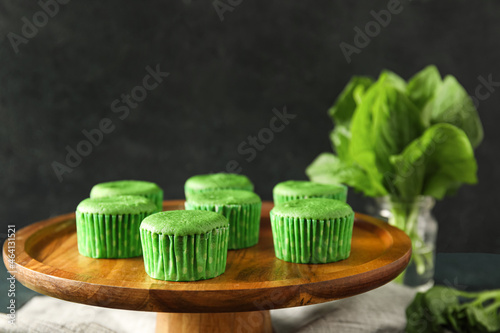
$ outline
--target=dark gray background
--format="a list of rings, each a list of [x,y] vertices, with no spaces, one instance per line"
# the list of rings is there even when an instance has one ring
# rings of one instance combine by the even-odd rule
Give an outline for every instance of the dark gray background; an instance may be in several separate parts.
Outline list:
[[[369,11],[386,9],[388,1],[243,1],[220,20],[210,1],[70,1],[15,54],[7,36],[10,31],[20,35],[23,15],[30,19],[40,8],[36,1],[0,1],[0,207],[1,233],[6,233],[6,224],[15,224],[18,228],[38,220],[74,210],[79,201],[87,197],[91,186],[97,182],[119,179],[142,179],[154,181],[164,188],[166,199],[183,198],[183,182],[191,175],[225,170],[228,161],[237,160],[256,186],[256,192],[270,200],[273,184],[288,179],[306,179],[304,169],[321,152],[331,150],[328,134],[333,125],[325,112],[353,74],[376,76],[385,67],[407,78],[428,64],[436,64],[442,73],[455,75],[472,95],[482,75],[500,82],[500,2],[448,0],[438,1],[412,1],[358,54],[354,54],[348,65],[338,45],[342,42],[353,44],[355,26],[362,28],[373,19]],[[485,140],[476,152],[479,165],[479,185],[462,187],[457,195],[439,202],[434,211],[440,226],[438,252],[500,252],[499,196],[498,191],[500,172],[497,166],[500,138],[498,127],[500,91],[495,92],[478,106],[485,130]],[[60,183],[51,168],[52,161],[64,162],[67,146],[74,148],[84,137],[81,131],[97,128],[101,118],[111,118],[116,128]],[[139,84],[147,73],[145,67],[158,65],[171,75],[123,120],[109,107],[113,101]],[[274,108],[282,110],[284,106],[296,117],[249,163],[236,147],[268,125]],[[349,201],[357,211],[365,211],[370,201],[351,192]]]

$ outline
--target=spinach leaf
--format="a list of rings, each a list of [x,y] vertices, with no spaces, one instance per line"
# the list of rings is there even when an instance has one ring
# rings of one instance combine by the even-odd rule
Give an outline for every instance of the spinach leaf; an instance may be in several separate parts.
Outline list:
[[[448,308],[458,305],[458,297],[454,289],[441,286],[436,286],[424,293],[417,293],[414,300],[406,309],[407,324],[406,331],[408,333],[419,333],[423,332],[436,333],[444,332],[444,327],[448,324],[448,320],[444,315]]]
[[[392,80],[388,74],[382,74],[377,83],[371,86],[363,97],[362,103],[357,107],[351,123],[351,130],[352,136],[349,148],[349,152],[352,160],[368,173],[372,187],[379,192],[387,191],[379,188],[387,188],[384,184],[386,174],[391,172],[393,168],[389,160],[390,156],[401,153],[406,146],[421,134],[423,128],[418,110],[401,91],[393,86]]]
[[[407,307],[406,311],[407,321],[406,332],[411,333],[422,332],[437,333],[444,332],[444,329],[452,329],[459,333],[473,332],[478,333],[491,333],[500,331],[500,290],[495,290],[472,293],[457,290],[453,288],[441,286],[435,286],[424,293],[418,293],[412,303]]]
[[[372,78],[359,76],[354,76],[346,86],[337,99],[332,107],[328,111],[335,124],[334,130],[330,134],[331,141],[335,152],[343,159],[349,159],[348,149],[351,137],[349,128],[352,116],[363,93],[373,82]]]
[[[358,189],[363,189],[363,191],[369,195],[376,196],[381,196],[386,194],[384,188],[374,188],[371,184],[368,174],[353,163],[347,163],[343,161],[336,156],[330,153],[323,153],[316,158],[310,166],[306,169],[306,173],[312,181],[320,183],[335,183],[333,184],[342,183]]]
[[[379,82],[383,81],[398,90],[404,93],[407,89],[407,84],[405,80],[395,73],[389,70],[383,70],[379,76],[379,77],[377,81]]]
[[[357,106],[354,95],[355,90],[360,87],[365,89],[372,85],[373,81],[371,78],[363,76],[353,76],[338,97],[331,108],[327,111],[333,120],[336,125],[348,125]],[[361,92],[358,90],[358,94]]]
[[[457,184],[466,183],[472,184],[477,182],[476,174],[477,168],[472,147],[465,133],[455,126],[448,124],[437,124],[426,130],[422,136],[412,142],[401,154],[389,158],[394,167],[395,173],[392,183],[397,191],[398,197],[405,199],[411,199],[421,194],[433,196],[438,199],[442,199],[449,189],[456,189]]]
[[[465,90],[453,76],[446,76],[443,82],[436,91],[434,96],[425,106],[423,112],[424,122],[431,124],[444,123],[452,124],[463,130],[466,134],[474,148],[479,145],[483,138],[483,130],[478,113],[474,105],[472,100]]]
[[[442,83],[441,75],[435,65],[430,65],[425,68],[416,74],[408,81],[407,90],[407,95],[417,108],[422,109],[429,100],[433,98],[438,88]]]
[[[341,159],[347,162],[351,160],[349,153],[349,148],[351,137],[351,132],[347,126],[337,125],[330,133],[330,140],[333,146],[333,149]]]

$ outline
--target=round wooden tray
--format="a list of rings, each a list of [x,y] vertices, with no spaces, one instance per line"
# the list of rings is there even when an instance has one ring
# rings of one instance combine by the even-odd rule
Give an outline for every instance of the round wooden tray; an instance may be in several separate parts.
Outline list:
[[[351,254],[348,259],[336,263],[312,265],[289,263],[275,258],[269,215],[273,203],[263,202],[260,237],[258,245],[247,249],[229,251],[225,273],[213,279],[193,282],[169,282],[154,279],[145,274],[142,257],[127,259],[93,259],[78,254],[74,213],[38,222],[16,232],[16,252],[15,275],[18,281],[27,287],[43,294],[69,301],[92,305],[121,309],[175,313],[217,313],[230,312],[234,322],[235,312],[260,311],[319,303],[356,295],[378,287],[394,279],[408,264],[411,253],[411,240],[400,230],[369,216],[357,214],[354,225]],[[164,201],[164,210],[184,209],[184,200]],[[4,264],[8,267],[7,244],[3,245]],[[268,321],[268,314],[264,313],[263,321]]]

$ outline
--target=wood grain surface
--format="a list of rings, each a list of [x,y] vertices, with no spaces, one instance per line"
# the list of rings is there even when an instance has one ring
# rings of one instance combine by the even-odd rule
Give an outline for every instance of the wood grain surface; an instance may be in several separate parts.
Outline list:
[[[156,333],[220,333],[227,332],[262,333],[272,333],[272,327],[270,310],[264,311],[244,312],[222,313],[157,313]]]
[[[394,279],[408,264],[411,253],[411,240],[400,230],[372,217],[356,214],[351,254],[347,260],[334,263],[313,265],[288,263],[275,258],[268,211],[272,208],[272,202],[263,202],[260,238],[258,245],[247,249],[229,251],[226,272],[222,275],[213,279],[193,282],[170,282],[152,279],[145,273],[142,257],[127,259],[93,259],[78,254],[74,214],[63,215],[35,223],[18,231],[16,235],[16,261],[14,274],[19,282],[31,289],[47,295],[69,301],[105,307],[143,311],[193,313],[260,311],[319,303],[356,295],[378,287]],[[184,201],[164,201],[164,210],[183,209]],[[3,262],[7,265],[7,244],[3,244]]]

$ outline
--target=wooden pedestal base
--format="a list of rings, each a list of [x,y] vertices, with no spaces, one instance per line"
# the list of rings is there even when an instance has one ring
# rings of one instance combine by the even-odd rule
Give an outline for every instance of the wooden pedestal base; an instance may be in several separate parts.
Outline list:
[[[257,311],[253,312],[219,313],[157,313],[156,333],[196,333],[200,332],[207,333],[231,332],[238,333],[272,333],[271,319],[269,311]]]

